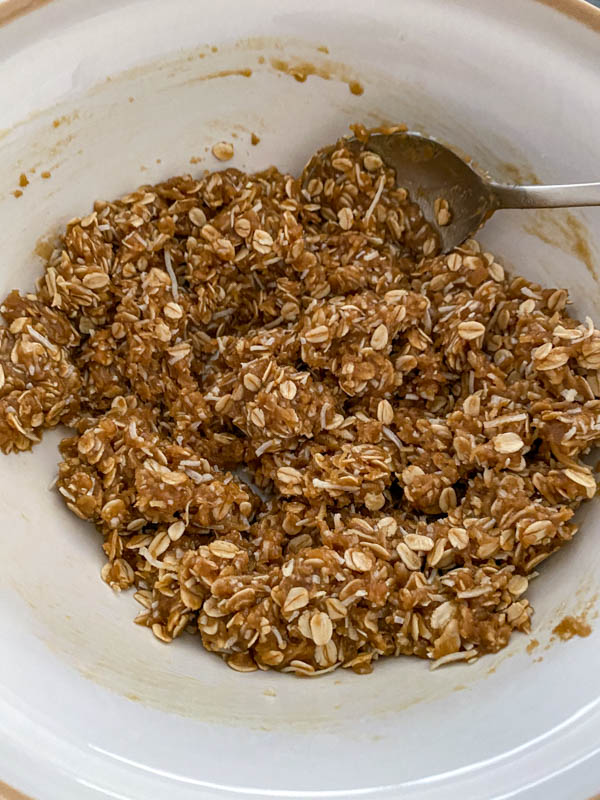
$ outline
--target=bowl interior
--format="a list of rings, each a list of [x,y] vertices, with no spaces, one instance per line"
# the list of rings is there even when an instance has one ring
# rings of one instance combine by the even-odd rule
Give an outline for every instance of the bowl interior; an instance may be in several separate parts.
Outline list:
[[[32,453],[0,458],[0,534],[5,567],[0,574],[0,614],[5,644],[0,666],[0,761],[19,788],[48,797],[147,796],[200,797],[229,789],[261,795],[403,790],[406,796],[441,797],[468,783],[472,797],[490,797],[483,771],[492,769],[503,792],[524,785],[507,766],[526,758],[531,781],[590,753],[583,726],[595,716],[600,652],[596,630],[589,638],[551,644],[551,629],[565,614],[595,613],[598,588],[600,505],[594,500],[581,511],[582,530],[573,543],[543,566],[528,595],[536,610],[531,638],[515,634],[508,649],[474,664],[429,672],[426,664],[410,659],[380,661],[371,677],[358,677],[343,670],[312,682],[272,673],[238,675],[188,637],[167,648],[131,621],[138,609],[130,594],[114,595],[99,579],[103,557],[95,530],[73,517],[49,488],[56,471],[59,431],[52,431]],[[249,171],[272,165],[297,173],[314,150],[344,134],[353,121],[372,125],[400,121],[452,144],[502,181],[559,183],[598,178],[594,143],[600,134],[600,99],[594,85],[600,58],[595,32],[537,2],[447,4],[433,0],[415,4],[379,0],[376,17],[360,4],[325,0],[194,3],[187,0],[133,2],[59,0],[1,29],[0,142],[1,291],[32,286],[53,235],[72,216],[84,213],[96,198],[109,198],[178,173],[217,168],[209,147],[222,138],[235,143],[235,166]],[[489,222],[479,239],[508,266],[543,284],[568,287],[578,315],[599,318],[600,209],[582,211],[500,212]],[[316,73],[299,83],[281,62]],[[566,729],[573,741],[566,750],[556,743]],[[30,180],[18,199],[20,172]]]

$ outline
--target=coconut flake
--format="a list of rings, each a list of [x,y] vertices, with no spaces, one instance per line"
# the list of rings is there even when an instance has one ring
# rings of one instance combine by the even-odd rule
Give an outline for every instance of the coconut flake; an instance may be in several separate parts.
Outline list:
[[[147,547],[139,547],[138,553],[145,558],[147,562],[156,568],[159,569],[165,568],[166,565],[161,561],[153,557],[150,553]]]
[[[50,351],[54,353],[57,349],[56,345],[52,343],[43,335],[37,331],[30,325],[27,328],[28,333],[35,339]]]
[[[187,468],[183,471],[197,484],[207,483],[211,481],[216,477],[211,473],[200,473],[192,469]]]
[[[370,205],[364,217],[365,224],[368,222],[378,203],[384,188],[385,180],[385,176],[381,175],[376,192]]]
[[[448,654],[435,660],[430,666],[430,670],[433,671],[445,664],[453,662],[474,659],[478,654],[477,650],[472,650],[467,651],[463,650],[458,652]]]
[[[390,428],[386,426],[382,426],[382,431],[386,437],[398,447],[398,449],[402,451],[403,447],[402,443],[396,435]]]
[[[172,265],[172,261],[170,252],[168,249],[164,249],[164,258],[166,270],[170,278],[171,282],[173,298],[176,302],[179,298],[177,279]]]
[[[255,453],[256,457],[259,457],[271,447],[272,445],[277,443],[277,439],[272,439],[266,441],[261,445],[257,448]]]

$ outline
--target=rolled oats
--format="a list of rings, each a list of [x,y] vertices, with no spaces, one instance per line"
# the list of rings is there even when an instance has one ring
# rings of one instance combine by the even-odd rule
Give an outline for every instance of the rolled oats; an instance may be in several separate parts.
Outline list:
[[[465,321],[458,324],[458,335],[465,340],[470,341],[478,338],[485,333],[485,326],[476,321]]]
[[[234,147],[232,143],[223,141],[215,143],[211,149],[213,154],[217,159],[221,161],[225,161],[229,160],[233,158],[234,152]]]
[[[551,290],[510,275],[472,239],[448,255],[440,255],[437,236],[378,155],[365,148],[357,153],[342,140],[328,157],[321,155],[298,180],[272,169],[253,176],[231,169],[197,178],[185,175],[95,206],[92,215],[70,221],[33,294],[11,293],[1,306],[5,324],[0,330],[0,448],[6,452],[31,449],[44,429],[65,423],[73,434],[62,442],[57,488],[69,509],[101,532],[106,560],[101,575],[116,591],[133,587],[142,612],[135,620],[167,643],[189,630],[237,672],[273,668],[304,676],[322,675],[340,666],[367,673],[382,655],[413,655],[431,660],[433,668],[504,648],[513,630],[529,631],[532,610],[525,597],[531,573],[577,532],[571,517],[581,502],[597,493],[593,473],[579,460],[600,438],[600,331],[567,315],[567,291]],[[439,226],[451,220],[442,198],[434,209]],[[234,149],[216,148],[227,159]]]
[[[493,444],[496,451],[502,454],[511,454],[517,452],[525,445],[519,435],[515,433],[508,432],[496,435],[493,440]]]
[[[437,197],[434,203],[434,212],[437,224],[442,227],[447,225],[450,223],[452,216],[448,202],[445,198]]]

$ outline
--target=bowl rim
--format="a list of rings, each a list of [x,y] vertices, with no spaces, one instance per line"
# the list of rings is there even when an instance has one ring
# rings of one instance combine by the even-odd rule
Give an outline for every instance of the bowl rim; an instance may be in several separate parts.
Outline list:
[[[542,4],[596,32],[600,32],[600,8],[594,5],[588,0],[531,0],[529,1]],[[24,16],[38,12],[50,4],[60,2],[60,0],[0,0],[0,27],[11,23]]]
[[[592,32],[600,35],[600,7],[594,5],[588,0],[527,0],[531,4],[538,4],[548,7],[570,21],[584,26]],[[66,0],[0,0],[0,28],[11,25],[26,17],[41,13],[50,6],[58,7]],[[18,788],[3,781],[0,774],[0,800],[36,800]],[[587,762],[588,767],[592,772],[596,767],[600,776],[600,756],[596,750],[582,766]],[[549,789],[554,776],[550,775],[544,783]],[[587,800],[600,800],[600,794],[592,796]],[[565,771],[570,772],[570,768]]]

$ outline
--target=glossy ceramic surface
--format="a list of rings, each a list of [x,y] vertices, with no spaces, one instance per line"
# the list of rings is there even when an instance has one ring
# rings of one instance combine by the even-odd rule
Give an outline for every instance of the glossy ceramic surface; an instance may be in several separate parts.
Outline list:
[[[528,653],[529,637],[515,635],[508,650],[470,665],[428,672],[427,665],[410,659],[381,662],[369,678],[341,671],[314,681],[267,673],[239,675],[186,639],[166,647],[131,622],[137,607],[130,595],[115,596],[99,579],[102,557],[98,535],[68,513],[49,486],[56,471],[58,432],[52,432],[33,453],[0,459],[0,537],[3,566],[0,575],[0,779],[39,800],[182,800],[249,795],[259,797],[398,797],[422,800],[513,798],[586,798],[600,791],[600,631],[594,620],[600,583],[600,502],[589,503],[582,515],[583,529],[572,545],[545,565],[529,596],[536,610],[532,635],[540,645]],[[379,0],[371,5],[348,0],[168,0],[55,0],[0,27],[0,292],[33,286],[46,240],[71,216],[84,212],[96,198],[113,196],[178,172],[217,167],[206,148],[223,137],[236,143],[234,166],[254,170],[272,164],[297,172],[314,150],[345,132],[349,124],[401,121],[456,146],[501,181],[557,183],[598,179],[600,37],[597,11],[572,0],[561,10],[534,0]],[[582,211],[498,212],[481,235],[485,248],[495,250],[507,265],[538,281],[570,288],[577,313],[600,319],[600,209]],[[586,614],[594,630],[588,638],[551,643],[551,629],[566,614]],[[280,63],[309,65],[313,75],[298,83]],[[14,195],[22,171],[31,181],[18,199]],[[351,93],[351,83],[359,81],[364,93]],[[252,147],[251,131],[262,140]]]

